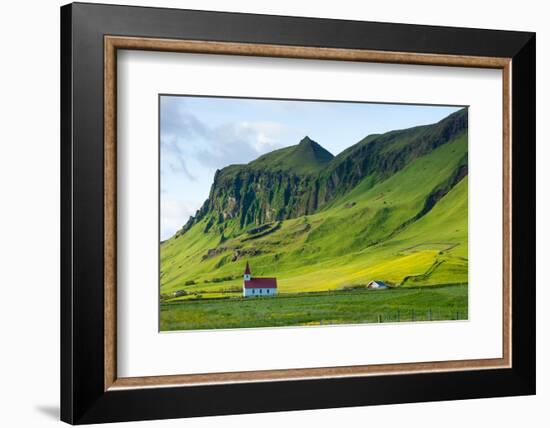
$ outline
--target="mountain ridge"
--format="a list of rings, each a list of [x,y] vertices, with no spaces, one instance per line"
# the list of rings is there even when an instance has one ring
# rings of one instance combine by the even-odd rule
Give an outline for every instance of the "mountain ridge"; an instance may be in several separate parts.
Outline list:
[[[310,214],[329,206],[368,177],[372,186],[388,178],[416,159],[429,153],[452,140],[467,129],[467,109],[462,109],[431,125],[425,125],[379,134],[369,135],[335,156],[307,136],[296,145],[279,149],[263,155],[247,164],[232,165],[216,171],[209,196],[201,207],[175,235],[177,239],[208,216],[210,217],[203,231],[208,232],[214,227],[222,236],[227,229],[241,230],[253,225],[257,226],[268,222],[284,220]]]

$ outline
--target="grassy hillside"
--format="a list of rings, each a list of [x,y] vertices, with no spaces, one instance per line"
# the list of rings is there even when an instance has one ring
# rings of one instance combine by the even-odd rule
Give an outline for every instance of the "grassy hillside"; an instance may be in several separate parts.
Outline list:
[[[182,294],[178,299],[227,296],[239,292],[245,263],[249,260],[253,275],[277,276],[280,293],[305,292],[344,289],[362,286],[372,279],[379,279],[405,287],[466,283],[468,278],[467,132],[462,130],[445,143],[424,154],[420,154],[387,177],[374,172],[365,176],[345,194],[335,197],[313,212],[287,219],[276,219],[246,226],[241,217],[224,217],[222,223],[212,223],[212,215],[207,215],[190,225],[183,235],[169,239],[161,245],[161,295],[170,300],[175,292]],[[406,151],[410,142],[391,137],[391,146],[397,163],[399,150]],[[282,161],[289,151],[272,155],[271,161]],[[416,129],[414,138],[425,138],[426,129]],[[362,144],[372,144],[376,136]],[[260,158],[256,162],[266,162]]]

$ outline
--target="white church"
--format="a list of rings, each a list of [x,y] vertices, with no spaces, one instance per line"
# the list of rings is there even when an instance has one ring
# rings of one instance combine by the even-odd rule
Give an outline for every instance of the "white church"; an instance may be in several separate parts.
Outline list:
[[[243,297],[271,297],[277,295],[277,282],[276,278],[272,278],[252,277],[250,268],[248,262],[247,262],[243,277]]]

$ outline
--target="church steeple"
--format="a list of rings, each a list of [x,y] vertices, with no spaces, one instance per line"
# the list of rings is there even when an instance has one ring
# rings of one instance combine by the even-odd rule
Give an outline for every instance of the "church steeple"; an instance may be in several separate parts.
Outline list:
[[[249,281],[251,278],[251,273],[248,261],[247,260],[246,266],[243,277],[244,277],[244,281]]]

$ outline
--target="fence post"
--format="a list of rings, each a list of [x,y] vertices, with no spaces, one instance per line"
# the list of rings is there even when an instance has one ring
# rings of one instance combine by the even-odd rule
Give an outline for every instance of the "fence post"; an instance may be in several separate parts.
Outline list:
[[[411,314],[412,321],[415,321],[415,312],[413,308],[412,311],[412,316]]]
[[[378,323],[381,323],[382,321],[381,316],[382,315],[378,314]]]
[[[398,307],[397,312],[397,322],[400,322],[400,311]]]
[[[429,310],[429,321],[432,321],[432,311],[430,307]]]
[[[459,313],[457,310],[456,315],[456,320],[459,320]]]

